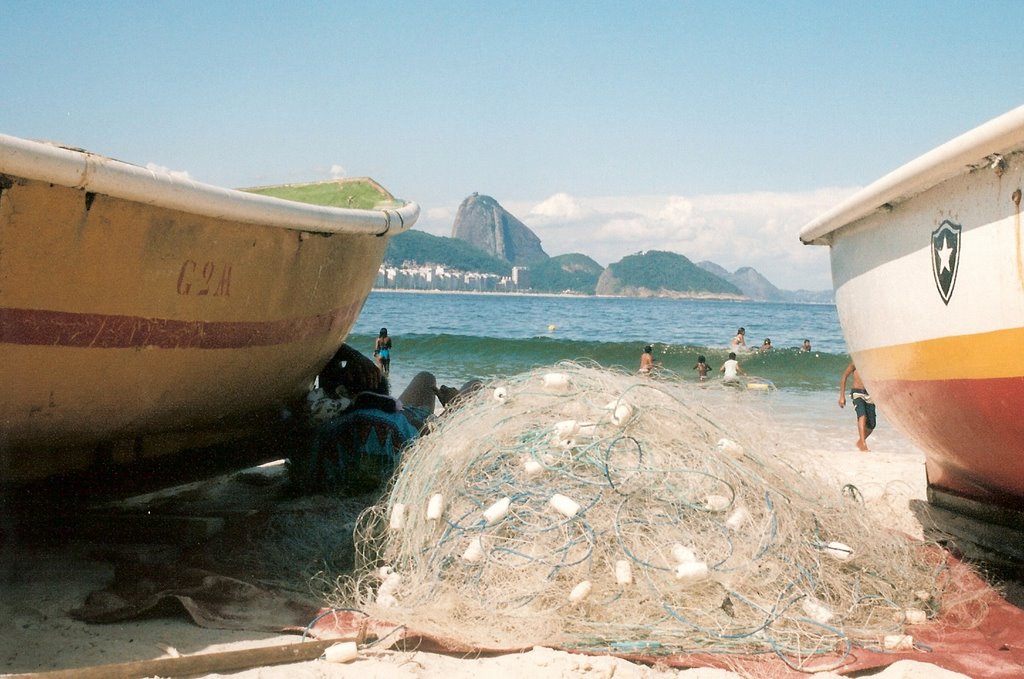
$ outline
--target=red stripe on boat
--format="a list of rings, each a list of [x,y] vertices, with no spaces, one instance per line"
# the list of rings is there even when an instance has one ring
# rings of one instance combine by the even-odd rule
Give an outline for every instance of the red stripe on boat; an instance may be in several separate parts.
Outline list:
[[[882,409],[899,410],[899,420],[928,454],[929,483],[975,497],[981,492],[1000,504],[1012,503],[1016,507],[1019,501],[1010,496],[1024,497],[1024,377],[933,380],[924,381],[906,380],[873,381],[869,388]]]
[[[360,305],[353,304],[303,318],[257,321],[191,321],[133,316],[11,308],[0,308],[0,343],[88,348],[151,348],[226,349],[278,345],[322,335],[348,327],[358,313]]]

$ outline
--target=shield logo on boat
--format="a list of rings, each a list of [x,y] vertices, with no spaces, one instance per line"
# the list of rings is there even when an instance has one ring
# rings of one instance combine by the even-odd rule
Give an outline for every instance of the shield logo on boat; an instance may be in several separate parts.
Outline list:
[[[960,253],[961,236],[962,226],[945,219],[931,235],[931,244],[932,266],[935,284],[943,301],[947,306],[952,295],[956,280]]]

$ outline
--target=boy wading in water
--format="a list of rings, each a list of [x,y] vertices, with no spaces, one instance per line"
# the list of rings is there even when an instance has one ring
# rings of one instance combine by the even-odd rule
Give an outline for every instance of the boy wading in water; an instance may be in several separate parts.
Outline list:
[[[876,409],[857,371],[855,364],[851,362],[842,374],[838,402],[840,408],[844,408],[846,403],[845,391],[848,378],[852,377],[852,383],[850,394],[855,406],[857,417],[859,438],[856,446],[863,452],[869,451],[866,441],[876,426]]]
[[[702,382],[706,381],[710,367],[707,362],[705,356],[699,355],[696,363],[693,368],[698,371],[699,379]]]

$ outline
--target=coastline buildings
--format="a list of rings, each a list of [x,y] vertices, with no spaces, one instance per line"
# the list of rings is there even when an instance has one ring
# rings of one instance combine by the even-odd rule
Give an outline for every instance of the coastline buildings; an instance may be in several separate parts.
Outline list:
[[[447,268],[442,265],[435,265],[390,267],[382,265],[379,269],[374,285],[374,289],[395,289],[498,292],[519,292],[529,290],[528,270],[524,267],[513,267],[511,276],[500,276],[496,274],[477,272],[466,272]]]

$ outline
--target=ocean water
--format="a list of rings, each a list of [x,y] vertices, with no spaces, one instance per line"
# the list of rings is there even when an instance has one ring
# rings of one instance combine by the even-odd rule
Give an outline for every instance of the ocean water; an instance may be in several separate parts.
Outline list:
[[[644,344],[653,345],[655,359],[670,374],[699,388],[695,365],[698,355],[705,355],[715,379],[728,353],[728,344],[740,326],[745,327],[748,346],[757,347],[768,337],[775,348],[769,352],[748,350],[737,357],[747,374],[771,381],[775,388],[769,391],[749,391],[728,396],[760,410],[789,438],[802,438],[804,445],[855,452],[855,416],[851,406],[841,410],[837,404],[839,380],[850,359],[834,305],[772,303],[708,300],[372,291],[347,341],[370,356],[379,329],[386,326],[393,339],[391,382],[396,395],[420,369],[435,373],[440,383],[457,386],[472,378],[493,380],[569,360],[592,362],[604,367],[637,370]],[[913,451],[913,444],[889,425],[883,412],[879,412],[879,425],[869,442],[873,448],[896,452]],[[812,352],[798,350],[804,338],[811,339]]]

